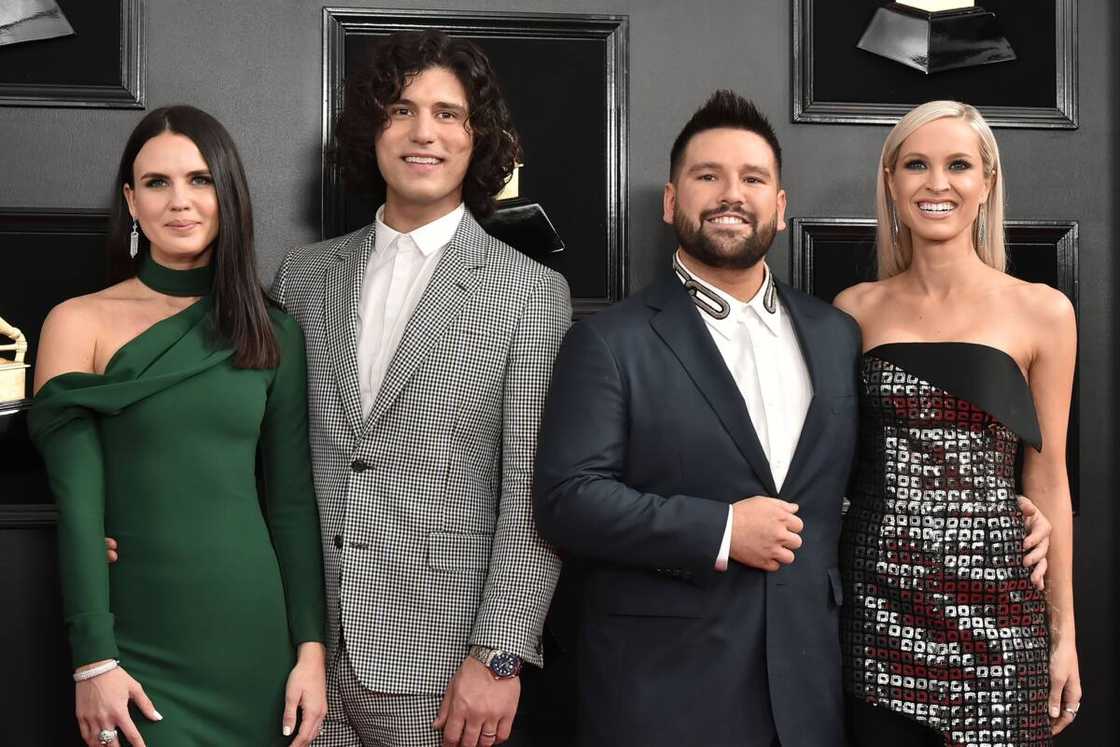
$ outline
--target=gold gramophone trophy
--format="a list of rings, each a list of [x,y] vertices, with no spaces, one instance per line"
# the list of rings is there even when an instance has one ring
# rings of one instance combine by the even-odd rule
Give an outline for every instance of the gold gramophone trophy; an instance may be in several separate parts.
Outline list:
[[[4,356],[0,356],[0,402],[16,401],[26,399],[26,371],[29,367],[24,361],[28,345],[25,337],[20,330],[7,323],[4,319],[0,317],[0,338],[7,338],[13,340],[12,344],[0,344],[0,352],[13,351],[14,357],[10,359]]]

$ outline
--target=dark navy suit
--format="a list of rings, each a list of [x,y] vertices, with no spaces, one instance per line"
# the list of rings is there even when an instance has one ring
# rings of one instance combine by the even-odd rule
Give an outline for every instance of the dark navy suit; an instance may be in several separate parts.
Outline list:
[[[541,427],[536,465],[534,507],[541,534],[585,569],[578,651],[580,745],[744,747],[838,747],[844,743],[837,608],[843,602],[837,557],[841,510],[856,443],[859,330],[852,318],[779,282],[779,299],[793,322],[812,383],[813,396],[788,475],[779,493],[740,392],[690,297],[673,274],[652,287],[572,327],[560,350]],[[732,562],[726,573],[713,570],[731,503],[756,494],[796,502],[805,525],[795,562],[771,574]]]

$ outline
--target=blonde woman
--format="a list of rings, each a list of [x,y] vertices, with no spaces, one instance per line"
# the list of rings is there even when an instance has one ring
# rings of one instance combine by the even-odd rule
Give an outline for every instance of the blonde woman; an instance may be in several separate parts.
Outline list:
[[[842,540],[844,677],[849,700],[849,722],[854,745],[1044,746],[1076,717],[1081,695],[1073,616],[1071,510],[1065,461],[1066,434],[1076,353],[1075,313],[1066,297],[1050,287],[1018,281],[1005,272],[1003,175],[997,145],[989,126],[971,105],[935,100],[911,110],[887,136],[879,163],[877,190],[879,280],[847,289],[834,302],[858,320],[863,334],[860,459]],[[1034,586],[1023,558],[1024,518],[1016,502],[1015,457],[1024,448],[1022,488],[1053,524],[1043,593]]]

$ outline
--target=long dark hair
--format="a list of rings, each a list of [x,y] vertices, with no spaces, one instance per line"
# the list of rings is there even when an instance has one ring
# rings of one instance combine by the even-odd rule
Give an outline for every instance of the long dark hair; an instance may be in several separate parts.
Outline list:
[[[336,122],[333,155],[349,188],[383,201],[387,188],[378,168],[373,145],[388,121],[388,108],[400,98],[405,86],[419,73],[434,67],[441,67],[452,71],[468,94],[468,123],[473,141],[471,158],[463,184],[463,201],[475,216],[486,217],[493,213],[496,205],[494,198],[508,180],[521,153],[521,146],[495,72],[484,52],[471,41],[434,30],[395,33],[376,45],[371,56],[355,69],[345,82],[343,108]]]
[[[273,368],[279,363],[279,348],[269,319],[266,295],[257,278],[252,211],[247,181],[237,148],[225,128],[209,114],[186,104],[155,109],[143,118],[129,137],[121,158],[114,188],[108,249],[110,284],[136,276],[136,263],[127,256],[132,218],[122,191],[125,184],[135,189],[133,169],[137,154],[148,140],[165,132],[182,135],[193,141],[208,166],[216,192],[219,211],[219,230],[210,255],[215,271],[211,295],[213,306],[213,330],[219,340],[234,349],[233,364],[240,368]],[[141,233],[140,252],[150,252],[150,241]]]

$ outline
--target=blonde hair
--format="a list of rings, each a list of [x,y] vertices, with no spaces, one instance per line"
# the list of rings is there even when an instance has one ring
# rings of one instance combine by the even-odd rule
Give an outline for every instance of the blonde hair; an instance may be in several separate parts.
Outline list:
[[[888,181],[895,167],[902,144],[916,130],[927,123],[944,118],[959,118],[969,125],[976,134],[985,175],[991,177],[991,188],[986,202],[980,208],[986,212],[986,239],[981,243],[978,229],[979,221],[973,221],[972,236],[976,253],[984,263],[1001,271],[1006,271],[1006,253],[1004,229],[1004,185],[998,147],[991,129],[980,113],[973,106],[955,101],[939,100],[921,104],[906,114],[889,133],[884,143],[878,166],[876,185],[876,198],[878,277],[884,279],[898,274],[909,268],[913,257],[910,229],[899,220],[897,236],[892,237],[895,207],[890,197]]]

